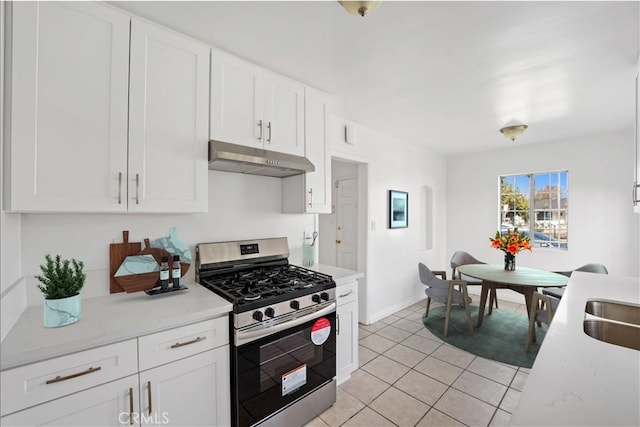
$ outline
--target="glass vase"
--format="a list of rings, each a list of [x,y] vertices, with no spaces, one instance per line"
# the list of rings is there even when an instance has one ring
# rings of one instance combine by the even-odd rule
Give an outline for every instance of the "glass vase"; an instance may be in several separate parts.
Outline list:
[[[505,256],[504,261],[505,259],[504,269],[507,271],[515,271],[516,267],[516,258],[514,254],[506,253]]]

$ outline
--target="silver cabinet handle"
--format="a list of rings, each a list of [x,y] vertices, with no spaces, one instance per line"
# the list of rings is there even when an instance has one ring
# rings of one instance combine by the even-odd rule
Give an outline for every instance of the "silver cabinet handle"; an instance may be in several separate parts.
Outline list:
[[[172,349],[181,347],[199,342],[206,339],[206,337],[201,337],[199,336],[194,339],[189,341],[180,343],[181,342],[177,342],[169,347],[172,348]]]
[[[263,129],[262,120],[259,120],[258,124],[259,130],[259,140],[262,141],[263,135]]]
[[[338,295],[338,298],[343,298],[348,296],[352,294],[353,292],[353,290],[349,290],[348,292],[344,294]]]
[[[60,382],[75,378],[82,376],[102,370],[100,366],[99,366],[95,368],[94,367],[90,367],[84,371],[72,374],[65,376],[56,376],[55,378],[47,380],[45,383],[46,385]]]
[[[118,204],[122,204],[122,172],[119,172],[118,175]]]
[[[308,192],[310,196],[309,207],[312,208],[313,206],[313,190],[311,187]]]
[[[637,183],[639,182],[634,182],[633,187],[633,202],[634,206],[638,205],[638,204],[640,201],[640,200],[638,197],[638,188],[640,188],[640,184]]]
[[[140,183],[139,176],[139,175],[140,174],[136,173],[136,202],[137,206],[139,203],[139,181]]]
[[[267,127],[268,133],[267,142],[270,143],[271,143],[271,138],[272,126],[271,122],[268,122]]]
[[[151,416],[152,412],[152,398],[151,381],[149,381],[147,382],[148,392],[148,405],[149,403],[148,415]]]
[[[133,425],[133,414],[134,410],[133,405],[134,404],[133,399],[133,388],[130,387],[129,390],[129,398],[130,414],[129,412],[130,425]]]

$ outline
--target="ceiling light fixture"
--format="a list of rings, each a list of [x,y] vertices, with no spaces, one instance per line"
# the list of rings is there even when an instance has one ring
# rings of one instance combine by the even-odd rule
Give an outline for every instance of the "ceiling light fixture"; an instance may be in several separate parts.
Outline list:
[[[524,131],[529,127],[525,124],[520,124],[522,125],[514,125],[501,128],[500,131],[505,137],[512,140],[513,141],[524,133]]]
[[[362,17],[371,13],[375,11],[380,5],[383,1],[339,1],[339,2],[350,14],[354,15],[358,15]]]

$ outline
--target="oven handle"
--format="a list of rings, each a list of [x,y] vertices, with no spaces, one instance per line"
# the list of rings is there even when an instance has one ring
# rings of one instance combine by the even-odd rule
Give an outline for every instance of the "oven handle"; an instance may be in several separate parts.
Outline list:
[[[236,346],[240,346],[259,339],[290,328],[296,326],[303,324],[309,321],[326,315],[336,311],[336,303],[332,302],[331,304],[319,310],[305,316],[267,328],[249,332],[237,332],[235,342]]]

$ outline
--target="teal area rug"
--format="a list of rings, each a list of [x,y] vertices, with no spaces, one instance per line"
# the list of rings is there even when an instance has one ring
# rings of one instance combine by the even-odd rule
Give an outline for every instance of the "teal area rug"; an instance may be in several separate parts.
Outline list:
[[[532,343],[529,354],[525,350],[527,336],[528,320],[525,314],[495,308],[490,316],[486,311],[482,326],[477,328],[477,320],[478,306],[471,306],[471,315],[474,328],[474,335],[470,335],[468,327],[464,308],[458,306],[452,307],[448,335],[444,337],[445,306],[438,306],[430,309],[428,318],[423,316],[423,322],[427,329],[439,338],[451,345],[481,357],[516,366],[527,368],[532,367],[539,348],[546,332],[546,324],[536,328],[537,343]]]

